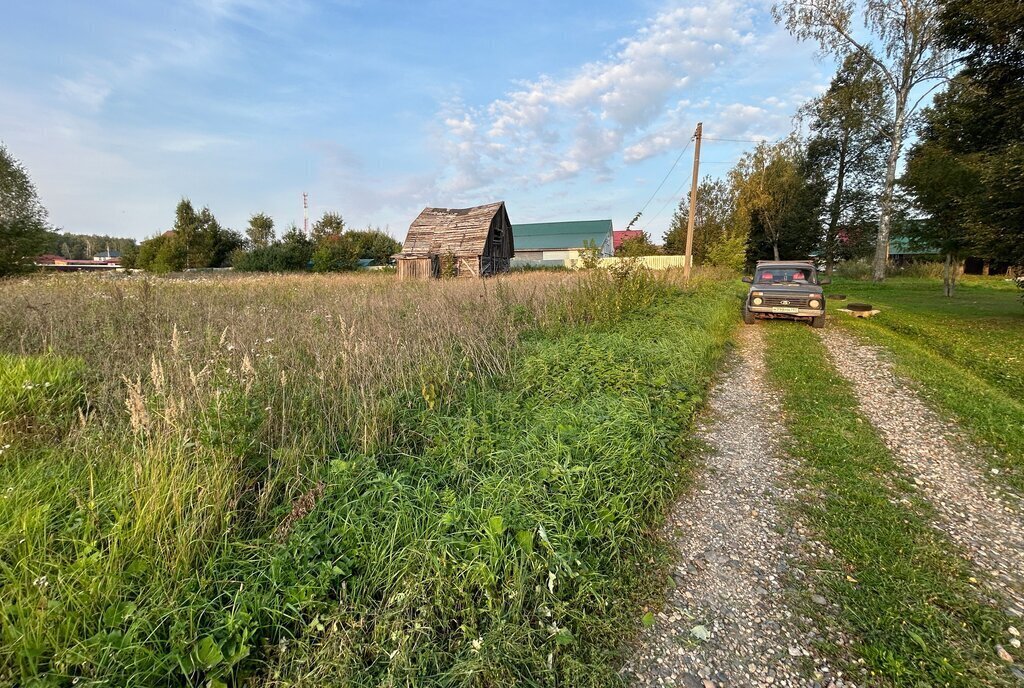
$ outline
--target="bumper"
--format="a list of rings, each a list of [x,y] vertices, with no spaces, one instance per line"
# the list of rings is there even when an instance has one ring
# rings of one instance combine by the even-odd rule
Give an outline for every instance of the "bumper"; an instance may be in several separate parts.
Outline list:
[[[795,317],[816,317],[826,314],[824,309],[797,308],[787,309],[778,307],[762,306],[754,306],[748,305],[747,308],[752,314],[776,318]]]

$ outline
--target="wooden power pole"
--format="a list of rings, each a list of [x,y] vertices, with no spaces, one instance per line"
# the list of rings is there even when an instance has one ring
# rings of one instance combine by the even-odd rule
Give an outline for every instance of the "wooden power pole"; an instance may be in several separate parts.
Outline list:
[[[702,131],[702,123],[698,122],[695,133],[695,148],[692,183],[686,240],[684,270],[684,280],[689,280],[693,260],[692,257],[692,243],[695,219],[698,181],[699,171],[699,161]]]

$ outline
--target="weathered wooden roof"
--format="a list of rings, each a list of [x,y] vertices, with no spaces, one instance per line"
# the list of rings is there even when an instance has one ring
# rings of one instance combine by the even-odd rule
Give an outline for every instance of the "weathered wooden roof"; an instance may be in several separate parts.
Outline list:
[[[460,255],[475,255],[483,253],[492,221],[499,212],[504,212],[504,201],[470,208],[459,209],[437,208],[425,208],[411,225],[401,252],[395,257],[402,258],[449,254]]]

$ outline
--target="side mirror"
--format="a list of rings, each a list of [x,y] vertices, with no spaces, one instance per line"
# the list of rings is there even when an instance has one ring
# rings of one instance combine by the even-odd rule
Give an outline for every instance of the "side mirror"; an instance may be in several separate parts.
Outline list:
[[[832,283],[832,281],[830,277],[822,277],[818,279],[818,284],[821,285],[828,285]]]
[[[741,281],[745,283],[752,283],[754,279],[750,276],[743,276]]]

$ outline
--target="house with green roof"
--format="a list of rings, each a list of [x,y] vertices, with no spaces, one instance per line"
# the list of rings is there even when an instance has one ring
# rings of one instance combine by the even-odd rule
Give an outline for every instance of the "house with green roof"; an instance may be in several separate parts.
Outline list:
[[[512,229],[515,240],[515,252],[514,257],[517,261],[561,261],[578,258],[582,249],[591,244],[598,248],[602,256],[613,256],[612,220],[605,220],[592,220],[515,224]]]

